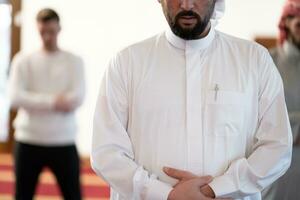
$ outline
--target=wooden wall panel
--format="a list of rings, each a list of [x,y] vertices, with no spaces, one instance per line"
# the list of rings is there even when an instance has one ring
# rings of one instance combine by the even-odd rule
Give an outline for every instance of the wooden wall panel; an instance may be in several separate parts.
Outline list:
[[[273,37],[272,37],[259,36],[255,38],[255,41],[260,44],[267,48],[268,49],[270,49],[276,47],[277,43],[277,39]]]
[[[17,24],[14,23],[14,19],[18,14],[21,10],[21,6],[22,0],[11,0],[9,1],[12,6],[12,17],[13,21],[11,29],[11,58],[13,58],[17,52],[21,51],[20,50],[21,31],[21,27],[15,25]],[[14,136],[13,138],[14,130],[12,126],[12,123],[16,115],[16,111],[11,110],[10,112],[9,123],[9,137],[8,142],[2,143],[0,143],[0,152],[8,152],[6,153],[12,152],[14,141]]]

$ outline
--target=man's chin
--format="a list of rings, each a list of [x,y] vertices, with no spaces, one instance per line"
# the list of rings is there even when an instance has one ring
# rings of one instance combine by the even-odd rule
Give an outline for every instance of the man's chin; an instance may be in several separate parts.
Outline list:
[[[197,39],[198,37],[201,33],[200,32],[202,31],[197,31],[195,30],[195,26],[182,26],[179,24],[177,24],[177,26],[172,27],[172,29],[175,34],[183,39],[190,40]]]
[[[196,39],[196,36],[189,32],[181,32],[178,36],[183,39],[186,40],[192,40]]]
[[[194,24],[188,25],[181,25],[180,23],[179,27],[184,31],[188,31],[186,32],[192,31],[195,27],[195,25]]]

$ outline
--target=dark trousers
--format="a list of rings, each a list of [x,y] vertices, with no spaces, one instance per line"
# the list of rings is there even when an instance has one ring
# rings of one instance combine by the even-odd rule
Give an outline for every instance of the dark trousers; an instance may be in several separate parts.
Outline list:
[[[49,147],[25,144],[23,143],[17,142],[15,146],[15,174],[16,178],[15,191],[16,189],[15,198],[17,200],[32,200],[33,198],[39,175],[44,167],[48,167],[54,174],[60,187],[62,193],[65,200],[81,200],[81,194],[79,176],[80,171],[79,168],[79,158],[76,147],[75,145],[59,146],[53,147]]]

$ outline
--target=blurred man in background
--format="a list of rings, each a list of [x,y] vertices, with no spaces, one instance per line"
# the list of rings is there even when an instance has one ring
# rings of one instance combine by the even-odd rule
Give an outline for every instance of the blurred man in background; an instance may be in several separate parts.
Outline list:
[[[293,153],[293,157],[291,167],[286,174],[268,189],[264,191],[264,200],[287,200],[300,199],[300,192],[299,188],[300,182],[300,0],[287,0],[285,3],[279,25],[279,42],[277,47],[271,50],[271,54],[275,63],[277,66],[283,80],[285,92],[285,97],[289,114],[289,117],[292,129],[294,146]]]
[[[40,173],[44,167],[50,168],[56,177],[65,200],[77,200],[81,199],[80,183],[79,178],[79,158],[75,143],[76,130],[75,111],[83,102],[85,90],[83,63],[80,58],[68,52],[61,50],[58,46],[57,38],[61,29],[59,16],[53,9],[42,9],[37,16],[37,25],[42,41],[42,49],[28,55],[17,55],[13,60],[9,83],[9,90],[12,106],[18,109],[18,114],[14,122],[16,143],[15,150],[16,200],[29,200],[33,198],[34,193],[38,179]]]

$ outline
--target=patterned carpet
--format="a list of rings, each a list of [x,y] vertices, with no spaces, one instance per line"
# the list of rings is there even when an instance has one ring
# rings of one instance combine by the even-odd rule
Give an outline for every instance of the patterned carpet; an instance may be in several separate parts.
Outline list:
[[[109,200],[109,188],[105,182],[95,175],[89,164],[88,159],[82,159],[81,170],[81,179],[83,198],[85,200]],[[14,184],[13,161],[12,156],[8,154],[0,154],[0,200],[13,200],[14,188]],[[56,182],[55,178],[49,170],[45,169],[39,178],[39,183],[36,191],[35,200],[61,200],[60,192]]]

